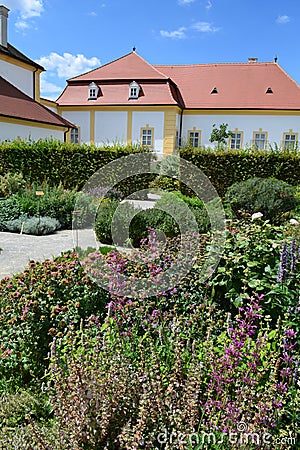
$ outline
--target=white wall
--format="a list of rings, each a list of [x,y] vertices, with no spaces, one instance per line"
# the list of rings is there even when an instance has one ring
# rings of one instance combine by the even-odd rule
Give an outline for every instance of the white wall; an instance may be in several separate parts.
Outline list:
[[[62,116],[78,127],[79,127],[79,133],[80,143],[84,143],[89,144],[90,142],[90,114],[87,110],[87,112],[83,111],[63,111]]]
[[[268,132],[268,141],[273,147],[274,143],[281,145],[283,137],[283,133],[287,132],[291,129],[300,135],[300,116],[276,115],[232,115],[228,114],[208,115],[184,115],[183,116],[182,136],[183,144],[187,139],[187,134],[189,130],[193,130],[193,126],[202,131],[201,136],[201,145],[212,146],[209,140],[214,123],[218,127],[223,123],[228,123],[228,129],[233,131],[236,127],[240,131],[244,131],[244,139],[242,145],[251,145],[253,137],[253,132],[262,128],[262,131]]]
[[[159,154],[163,153],[164,126],[164,112],[133,112],[132,117],[132,139],[133,143],[140,143],[140,129],[146,127],[146,124],[148,124],[150,128],[154,128],[154,149],[155,153]]]
[[[64,130],[53,130],[45,128],[38,127],[25,125],[19,125],[3,122],[0,121],[0,141],[10,140],[8,141],[14,140],[19,138],[23,140],[31,140],[36,141],[40,139],[50,138],[57,139],[63,141],[64,139]]]
[[[106,144],[112,145],[117,142],[119,143],[126,144],[127,140],[127,112],[119,111],[110,112],[100,111],[96,111],[95,116],[95,144],[99,146]]]
[[[0,72],[1,76],[13,85],[26,94],[32,98],[34,97],[34,73],[31,71],[10,63],[0,59]]]

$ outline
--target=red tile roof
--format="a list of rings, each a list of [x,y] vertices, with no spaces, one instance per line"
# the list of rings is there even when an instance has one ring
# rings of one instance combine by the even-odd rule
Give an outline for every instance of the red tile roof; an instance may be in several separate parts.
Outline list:
[[[179,87],[186,108],[223,109],[300,109],[300,89],[296,82],[289,77],[277,63],[251,63],[218,64],[175,66],[154,66],[159,70],[172,79]],[[267,94],[266,90],[270,87],[273,93]],[[214,88],[218,90],[216,94],[211,93]]]
[[[292,110],[300,109],[300,89],[296,82],[289,77],[277,63],[264,63],[254,62],[225,64],[173,65],[151,65],[134,52],[132,52],[112,62],[92,71],[69,80],[66,88],[57,101],[61,106],[68,105],[172,105],[176,104],[188,109],[266,109],[277,110],[288,109]],[[137,100],[129,100],[129,84],[133,80],[140,84],[142,93]],[[100,88],[100,94],[96,100],[88,100],[88,84],[94,80]],[[273,93],[265,93],[270,87]]]
[[[0,76],[0,116],[3,116],[17,119],[26,120],[63,127],[75,127],[71,123],[66,120],[34,100],[22,92]]]
[[[167,77],[156,69],[135,52],[132,52],[120,58],[98,68],[76,77],[69,79],[71,80],[84,81],[115,80],[135,80],[136,78],[140,80],[160,80],[167,79]]]
[[[136,106],[137,105],[143,106],[148,105],[176,105],[178,103],[172,94],[172,90],[170,84],[165,81],[162,83],[148,82],[140,82],[140,93],[138,99],[129,99],[129,82],[107,83],[98,82],[99,90],[98,98],[95,100],[88,100],[88,84],[69,84],[57,101],[61,105],[67,106],[72,105],[99,106],[120,105]]]

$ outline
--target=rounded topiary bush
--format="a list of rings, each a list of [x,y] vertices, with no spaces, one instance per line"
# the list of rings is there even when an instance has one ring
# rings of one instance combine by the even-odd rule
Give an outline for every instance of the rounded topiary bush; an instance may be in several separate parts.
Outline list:
[[[240,182],[233,185],[227,190],[226,199],[230,204],[233,211],[237,218],[244,217],[249,217],[255,213],[259,212],[263,214],[263,219],[273,222],[278,222],[283,218],[285,213],[295,208],[299,201],[296,197],[295,192],[295,188],[287,183],[279,180],[266,178],[253,178]]]

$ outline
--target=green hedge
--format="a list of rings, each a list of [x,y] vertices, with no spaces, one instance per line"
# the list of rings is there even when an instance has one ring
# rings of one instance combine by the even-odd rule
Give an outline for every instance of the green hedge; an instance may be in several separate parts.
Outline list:
[[[135,145],[122,146],[120,145],[100,147],[65,143],[52,139],[47,140],[40,140],[36,142],[17,141],[0,143],[0,176],[9,172],[14,173],[22,173],[26,181],[41,183],[46,180],[51,185],[57,185],[61,183],[68,189],[81,188],[86,182],[96,171],[110,162],[116,159],[135,153],[148,151],[142,147]],[[148,187],[150,181],[154,179],[154,175],[139,175],[118,185],[118,189],[122,190],[123,194],[127,195],[134,191]],[[110,175],[113,181],[114,173]]]
[[[274,153],[266,151],[247,151],[243,150],[237,151],[224,150],[222,151],[200,150],[188,148],[184,148],[179,151],[181,157],[191,162],[203,171],[210,180],[220,195],[223,197],[228,187],[237,182],[243,181],[253,177],[268,178],[275,178],[286,182],[292,185],[300,184],[300,153],[292,152],[288,152]]]

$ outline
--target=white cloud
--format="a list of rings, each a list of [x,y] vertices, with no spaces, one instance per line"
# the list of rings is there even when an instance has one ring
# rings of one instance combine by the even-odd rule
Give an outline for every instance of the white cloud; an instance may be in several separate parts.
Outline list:
[[[49,82],[45,79],[46,74],[43,73],[41,76],[41,93],[54,94],[58,94],[62,92],[63,88],[61,86],[57,86],[56,84]],[[57,97],[59,95],[55,96]]]
[[[43,0],[7,0],[6,3],[7,7],[11,10],[15,10],[19,11],[20,15],[20,17],[24,20],[31,19],[29,18],[35,17],[39,17],[44,10],[43,5]]]
[[[186,5],[194,2],[196,0],[178,0],[178,4],[181,5]]]
[[[277,17],[276,22],[279,24],[285,24],[289,22],[290,22],[290,17],[286,15],[281,15]]]
[[[87,14],[90,16],[95,17],[97,16],[97,13],[93,11]]]
[[[194,29],[199,32],[206,33],[211,33],[219,31],[219,28],[213,26],[211,23],[207,22],[201,22],[201,21],[196,23],[191,27]]]
[[[60,78],[70,78],[80,74],[88,71],[100,65],[100,61],[97,57],[93,57],[89,59],[81,54],[73,55],[69,53],[64,53],[62,56],[57,53],[53,52],[49,54],[51,55],[41,57],[40,59],[36,61],[39,64],[44,67],[47,71],[52,72]]]
[[[212,5],[213,6],[211,1],[209,0],[208,0],[206,5],[206,9],[208,10],[211,9]]]
[[[185,32],[186,28],[185,27],[181,27],[177,30],[171,31],[167,31],[161,30],[160,33],[162,37],[170,38],[175,39],[182,39],[186,38]]]
[[[26,29],[30,28],[29,24],[25,21],[21,20],[19,20],[15,23],[15,27],[20,31],[24,31]]]

